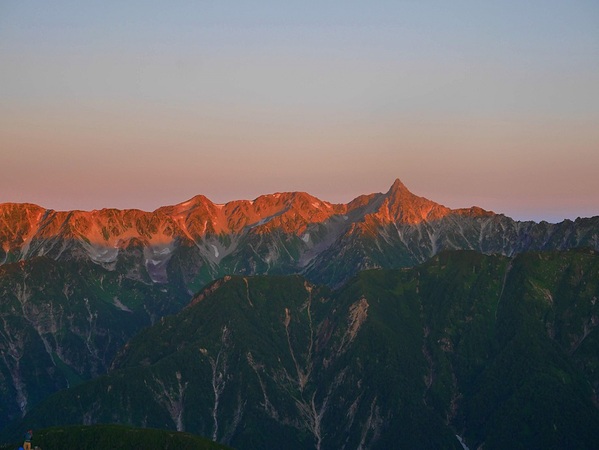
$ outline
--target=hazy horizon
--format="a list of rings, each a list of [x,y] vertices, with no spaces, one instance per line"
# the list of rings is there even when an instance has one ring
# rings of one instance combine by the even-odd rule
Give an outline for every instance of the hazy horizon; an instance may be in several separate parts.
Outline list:
[[[386,191],[397,177],[414,193],[453,208],[477,206],[521,220],[557,221],[599,215],[599,4],[591,1],[497,2],[350,2],[182,2],[166,7],[153,2],[8,1],[0,3],[0,202],[28,202],[56,210],[116,208],[136,208],[148,211],[202,194],[218,203],[284,191],[304,191],[332,203],[345,203],[361,194]]]

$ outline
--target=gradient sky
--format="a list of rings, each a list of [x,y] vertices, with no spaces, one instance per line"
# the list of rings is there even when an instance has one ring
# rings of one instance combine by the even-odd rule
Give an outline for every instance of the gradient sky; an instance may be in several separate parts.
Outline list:
[[[254,198],[262,193],[302,190],[328,201],[345,202],[362,193],[385,192],[398,177],[415,193],[452,207],[478,205],[516,218],[553,221],[599,214],[599,1],[582,1],[296,1],[52,1],[0,0],[0,202],[30,202],[54,209],[138,208],[147,210],[184,201],[200,192],[216,202]]]

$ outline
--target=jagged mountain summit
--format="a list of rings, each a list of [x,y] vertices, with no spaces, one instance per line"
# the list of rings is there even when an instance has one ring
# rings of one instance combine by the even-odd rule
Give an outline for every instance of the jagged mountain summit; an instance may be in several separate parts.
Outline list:
[[[0,261],[4,264],[43,255],[56,260],[88,260],[109,270],[121,271],[127,277],[154,283],[181,283],[192,293],[216,278],[231,274],[249,275],[302,273],[314,281],[338,285],[362,269],[379,267],[394,268],[411,266],[423,262],[443,249],[470,249],[489,254],[496,253],[509,256],[526,250],[563,249],[584,246],[599,249],[599,217],[555,224],[515,221],[505,216],[476,207],[454,210],[411,193],[398,178],[387,192],[360,196],[346,204],[332,204],[302,192],[278,193],[260,196],[254,200],[240,200],[218,205],[200,195],[180,204],[160,208],[154,211],[104,209],[99,211],[55,211],[29,204],[0,204]]]
[[[277,193],[218,205],[199,195],[183,203],[147,212],[138,210],[54,211],[30,204],[0,204],[0,381],[0,428],[24,414],[50,394],[107,372],[117,351],[144,328],[182,309],[193,295],[213,281],[228,276],[302,274],[309,282],[338,287],[364,268],[407,268],[424,262],[443,250],[474,250],[481,253],[511,256],[530,250],[561,250],[579,247],[599,248],[599,217],[552,224],[519,221],[475,207],[453,210],[413,194],[398,179],[386,193],[363,195],[346,204],[331,204],[304,193]]]

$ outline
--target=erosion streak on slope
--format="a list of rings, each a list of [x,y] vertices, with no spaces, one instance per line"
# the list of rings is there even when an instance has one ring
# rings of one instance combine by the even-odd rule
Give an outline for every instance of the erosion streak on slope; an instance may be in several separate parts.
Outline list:
[[[507,266],[503,277],[501,289],[499,294],[496,308],[495,313],[495,320],[497,320],[497,316],[498,312],[504,292],[505,289],[508,276],[512,268],[512,261],[510,261]]]
[[[0,333],[4,339],[8,346],[8,351],[4,352],[0,352],[2,358],[5,366],[8,370],[13,382],[13,385],[16,391],[16,397],[21,414],[23,417],[27,409],[28,401],[27,390],[25,385],[22,380],[20,363],[24,353],[24,347],[22,338],[18,332],[3,332],[10,330],[6,321],[2,316],[3,327]],[[13,361],[11,364],[7,358],[7,355]],[[17,336],[16,341],[12,336]]]
[[[246,290],[246,298],[250,306],[254,307],[254,306],[250,298],[249,289],[249,283],[247,277],[244,277],[243,280],[245,284]]]
[[[345,350],[346,346],[350,344],[355,338],[360,328],[367,318],[369,305],[367,299],[363,297],[351,305],[349,309],[348,323],[348,327],[341,340],[337,353],[340,354]]]
[[[308,293],[308,298],[306,307],[307,311],[308,321],[310,333],[309,338],[309,344],[307,360],[308,367],[307,374],[308,378],[312,369],[312,352],[314,341],[314,334],[312,316],[311,312],[312,298],[312,288],[306,280],[304,283],[304,287]]]
[[[370,412],[367,419],[362,431],[361,438],[358,448],[358,450],[364,450],[370,447],[365,444],[370,433],[371,435],[370,442],[371,444],[377,440],[379,436],[380,432],[380,428],[383,422],[377,403],[378,398],[376,396],[372,402],[370,408]]]
[[[265,366],[257,364],[254,360],[252,353],[248,351],[245,355],[249,365],[257,376],[263,397],[263,401],[262,405],[266,413],[272,418],[278,421],[280,416],[270,401],[267,394],[264,382],[260,374],[259,370],[263,370]]]
[[[160,388],[159,390],[154,390],[151,386],[147,386],[152,392],[156,401],[158,401],[168,412],[176,427],[176,431],[185,431],[183,421],[185,392],[189,382],[181,383],[181,374],[178,370],[175,375],[177,382],[176,389],[166,386],[164,382],[159,378],[153,376],[153,380],[157,383]]]
[[[290,377],[289,376],[289,380],[296,384],[302,393],[307,381],[307,376],[302,369],[301,369],[294,352],[291,342],[289,330],[289,326],[291,321],[291,316],[289,308],[285,308],[285,315],[284,324],[289,352],[295,367],[297,375],[297,381]]]
[[[220,341],[221,345],[217,354],[216,359],[209,357],[210,364],[212,369],[212,383],[211,381],[214,397],[214,402],[212,410],[213,428],[212,440],[217,442],[218,430],[218,412],[220,397],[224,390],[226,384],[227,372],[227,351],[229,344],[229,328],[225,325],[223,327]]]

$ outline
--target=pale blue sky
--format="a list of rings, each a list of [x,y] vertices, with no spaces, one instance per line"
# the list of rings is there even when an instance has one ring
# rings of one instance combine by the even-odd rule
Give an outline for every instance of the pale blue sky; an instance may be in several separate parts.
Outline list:
[[[118,2],[18,1],[0,0],[0,138],[1,154],[0,201],[28,201],[56,209],[116,207],[137,207],[148,210],[202,193],[219,202],[283,190],[305,190],[327,201],[344,202],[359,194],[386,190],[397,176],[414,192],[453,207],[477,205],[519,218],[556,220],[599,214],[599,3],[592,1],[477,2],[473,1],[271,2]]]

